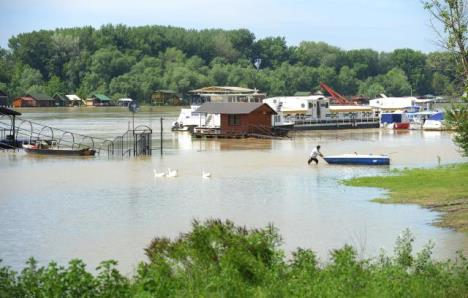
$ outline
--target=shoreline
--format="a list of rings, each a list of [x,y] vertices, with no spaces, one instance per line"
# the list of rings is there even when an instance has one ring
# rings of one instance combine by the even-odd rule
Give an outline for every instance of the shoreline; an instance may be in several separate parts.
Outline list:
[[[420,168],[397,170],[392,170],[392,175],[384,176],[359,177],[342,180],[343,185],[358,187],[374,187],[387,190],[388,194],[383,198],[376,198],[371,201],[375,202],[389,204],[416,204],[422,207],[441,212],[439,219],[432,224],[434,225],[453,229],[468,235],[468,164],[466,162],[432,168]]]

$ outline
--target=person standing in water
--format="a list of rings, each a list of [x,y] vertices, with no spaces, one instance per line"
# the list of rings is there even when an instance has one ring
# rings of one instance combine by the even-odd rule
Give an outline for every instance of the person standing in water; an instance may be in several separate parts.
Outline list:
[[[311,162],[314,161],[315,161],[316,164],[318,164],[318,161],[317,156],[323,157],[322,153],[320,151],[320,145],[317,145],[316,148],[314,148],[310,154],[308,161],[309,166]]]

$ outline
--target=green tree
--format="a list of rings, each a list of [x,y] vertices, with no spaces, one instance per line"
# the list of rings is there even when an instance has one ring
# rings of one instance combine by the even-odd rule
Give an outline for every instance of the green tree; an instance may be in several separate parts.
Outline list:
[[[45,91],[48,92],[46,93],[52,96],[56,93],[62,93],[62,94],[67,92],[67,90],[62,81],[55,75],[51,77],[51,78],[47,83],[45,87]]]
[[[358,90],[359,82],[356,77],[356,72],[348,67],[349,66],[343,66],[340,70],[339,74],[338,75],[338,87],[340,91],[340,93],[350,95],[356,94],[357,90]]]
[[[384,75],[377,78],[377,81],[383,85],[388,96],[403,96],[411,94],[411,86],[406,75],[404,71],[398,68],[394,68]]]
[[[44,81],[42,75],[39,70],[31,68],[29,65],[25,65],[22,70],[19,78],[17,78],[18,86],[16,92],[23,95],[26,93],[34,91],[39,91],[44,92]]]
[[[423,53],[409,49],[397,49],[392,53],[391,58],[393,62],[394,67],[398,67],[399,69],[403,70],[408,80],[412,87],[412,92],[420,94],[425,94],[429,92],[430,81],[426,72],[426,57]]]
[[[375,98],[379,95],[385,93],[385,88],[381,84],[377,82],[373,82],[373,80],[369,79],[367,81],[362,83],[359,88],[359,94],[364,96],[367,98],[371,99]]]
[[[284,37],[269,37],[262,39],[258,40],[254,45],[254,58],[258,58],[262,59],[262,66],[263,68],[279,66],[282,63],[288,60],[289,56],[288,48]]]
[[[428,0],[424,2],[425,8],[429,11],[433,18],[443,26],[443,33],[435,29],[440,39],[439,41],[442,46],[457,57],[458,64],[460,73],[463,78],[464,84],[466,87],[468,84],[468,2],[465,0]]]
[[[467,106],[468,102],[466,95],[468,87],[468,3],[464,0],[429,0],[424,2],[425,7],[436,20],[441,23],[444,29],[444,34],[438,33],[441,42],[446,49],[455,56],[462,83],[465,88],[465,96],[463,100],[466,104],[456,104],[447,110],[447,120],[450,125],[455,128],[456,133],[454,137],[454,142],[461,148],[463,156],[468,156],[468,110]]]

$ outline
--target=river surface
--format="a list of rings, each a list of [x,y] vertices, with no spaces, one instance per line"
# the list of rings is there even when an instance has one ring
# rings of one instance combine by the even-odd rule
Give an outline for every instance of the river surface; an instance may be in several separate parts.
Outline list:
[[[73,258],[82,258],[92,270],[101,260],[118,259],[120,269],[129,274],[133,273],[138,262],[145,260],[143,248],[156,236],[176,237],[179,233],[190,231],[191,220],[213,218],[230,219],[238,224],[250,227],[262,227],[273,222],[283,237],[283,247],[288,253],[298,247],[312,248],[323,261],[327,260],[329,250],[348,244],[354,245],[363,257],[375,256],[383,249],[392,254],[396,237],[407,227],[416,236],[415,246],[418,250],[431,239],[435,242],[434,256],[439,259],[452,258],[457,250],[468,251],[468,238],[463,234],[431,225],[439,214],[413,205],[389,205],[370,202],[374,197],[381,197],[386,194],[380,189],[347,187],[340,184],[341,179],[364,175],[385,175],[393,168],[437,166],[439,157],[442,164],[464,161],[453,144],[449,133],[416,131],[398,132],[375,129],[300,132],[291,134],[292,139],[278,140],[243,139],[239,140],[192,140],[188,133],[171,133],[170,124],[177,116],[179,108],[155,108],[145,109],[135,115],[135,125],[148,125],[154,129],[153,147],[160,148],[160,117],[163,117],[163,155],[156,149],[152,156],[136,158],[110,158],[103,154],[92,158],[54,157],[30,156],[23,152],[0,152],[0,257],[4,264],[17,270],[23,267],[27,258],[34,256],[42,265],[54,259],[63,265]],[[125,109],[111,108],[22,109],[23,118],[71,131],[109,139],[122,134],[131,124],[131,116]],[[360,153],[390,153],[392,165],[380,167],[340,166],[327,165],[323,160],[317,165],[307,165],[308,154],[317,144],[321,144],[323,154]],[[163,171],[169,168],[179,169],[179,178],[154,178],[153,170]],[[202,171],[211,172],[212,179],[202,179]]]

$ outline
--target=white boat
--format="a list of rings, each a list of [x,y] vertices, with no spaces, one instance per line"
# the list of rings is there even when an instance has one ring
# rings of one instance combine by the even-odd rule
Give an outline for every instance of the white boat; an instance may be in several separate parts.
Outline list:
[[[376,155],[370,154],[366,155],[358,154],[344,154],[340,155],[327,156],[323,157],[327,163],[332,164],[343,164],[364,165],[390,165],[390,159],[388,155]]]
[[[443,112],[438,112],[431,116],[424,122],[423,126],[423,130],[433,130],[440,131],[445,129],[445,125],[444,116]]]
[[[264,99],[263,102],[268,104],[277,114],[272,118],[273,127],[293,126],[296,130],[319,129],[357,128],[372,127],[379,127],[379,118],[375,114],[371,107],[360,105],[330,105],[330,99],[322,95],[312,95],[308,96],[289,96],[275,97]]]
[[[422,130],[423,126],[427,119],[428,119],[433,115],[437,113],[436,111],[423,111],[425,112],[406,113],[407,117],[409,121],[410,125],[409,129],[414,130]]]
[[[177,120],[177,121],[172,124],[172,130],[175,131],[189,131],[193,130],[194,127],[205,125],[205,117],[195,112],[199,107],[199,105],[192,105],[189,109],[185,108],[181,109],[181,111]]]

